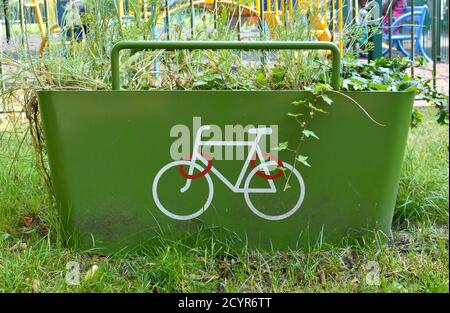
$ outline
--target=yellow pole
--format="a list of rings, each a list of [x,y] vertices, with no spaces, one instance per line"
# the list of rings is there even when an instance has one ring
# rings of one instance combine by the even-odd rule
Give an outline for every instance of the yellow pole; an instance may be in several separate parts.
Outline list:
[[[38,0],[34,0],[33,2],[34,4],[34,8],[38,25],[42,40],[39,51],[41,55],[46,45],[47,40],[44,26],[40,9],[39,5]]]
[[[314,12],[313,7],[313,0],[306,0],[306,9],[309,10],[311,11],[309,12]]]
[[[45,31],[43,23],[41,14],[39,5],[38,0],[34,0],[34,8],[38,24],[42,39],[43,38],[45,38]]]
[[[343,38],[342,40],[343,34],[343,0],[338,0],[339,12],[338,18],[339,36],[339,48],[342,56],[343,52]]]
[[[49,17],[48,17],[51,22],[54,23],[56,14],[55,13],[55,4],[54,0],[50,0],[49,2],[48,0],[49,10]]]
[[[121,20],[122,20],[122,19],[124,15],[124,5],[123,0],[119,0],[119,16]]]
[[[267,0],[267,5],[266,10],[267,12],[271,12],[272,11],[271,8],[271,0]]]
[[[140,15],[141,13],[142,4],[141,6],[141,0],[137,0],[137,4],[138,10],[137,8],[136,13]],[[139,15],[138,19],[139,21],[141,17]]]
[[[148,1],[149,0],[144,0],[142,1],[143,5],[143,12],[144,20],[148,20],[146,19],[150,16],[147,15]],[[155,14],[158,16],[159,15],[158,8],[155,9]]]
[[[55,6],[56,6],[55,1],[57,0],[49,0],[48,3],[48,19],[50,22],[51,23],[49,32],[54,32],[59,28],[57,19],[56,15],[56,11]]]
[[[258,0],[256,0],[256,13],[257,11],[259,15],[260,12],[260,1]]]
[[[328,26],[328,22],[327,9],[327,5],[328,1],[326,0],[324,2],[324,9],[323,7],[324,13],[324,21],[327,26]]]

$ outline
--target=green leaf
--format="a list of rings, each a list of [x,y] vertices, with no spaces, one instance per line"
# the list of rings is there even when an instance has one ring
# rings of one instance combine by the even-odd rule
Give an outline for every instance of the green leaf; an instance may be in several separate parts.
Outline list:
[[[289,184],[285,184],[285,185],[283,189],[283,193],[284,192],[289,189],[292,188]]]
[[[410,89],[412,90],[416,90],[418,86],[418,81],[414,81],[410,80],[405,82],[400,83],[397,87],[399,91],[406,91]]]
[[[329,96],[324,94],[320,96],[327,104],[331,105],[333,102],[334,101],[330,98],[329,97]]]
[[[320,113],[328,113],[328,112],[322,109],[316,107],[312,105],[311,104],[311,108],[315,111],[319,112]]]
[[[313,131],[309,130],[305,130],[307,129],[303,130],[302,132],[307,138],[311,137],[315,138],[319,140],[320,139]]]
[[[319,83],[317,84],[316,84],[314,88],[317,93],[322,93],[327,92],[332,90],[332,87],[328,84]]]
[[[413,128],[417,127],[417,126],[423,122],[424,116],[421,111],[414,107],[413,112],[411,119],[410,126]]]
[[[412,91],[416,92],[420,89],[416,86],[410,86],[412,87],[408,87],[405,91],[406,92],[412,92]]]
[[[389,86],[388,85],[378,84],[372,84],[369,86],[373,89],[378,90],[388,90]]]
[[[208,82],[201,80],[197,80],[197,81],[193,83],[193,87],[196,87],[208,85]]]
[[[305,99],[301,100],[294,101],[291,103],[295,106],[300,106],[302,104],[306,103],[307,101],[308,100]]]
[[[347,90],[349,89],[349,85],[351,84],[349,80],[348,79],[344,79],[342,82],[342,85],[343,89]]]
[[[281,83],[283,81],[285,74],[285,70],[281,68],[277,67],[273,67],[275,68],[272,68],[272,78],[273,82],[277,83]]]
[[[287,113],[288,116],[294,117],[298,117],[303,115],[304,114],[298,113],[297,114],[291,113]]]
[[[296,160],[303,164],[304,165],[308,167],[312,167],[311,166],[307,161],[308,157],[307,156],[299,155],[296,158]]]
[[[285,142],[280,143],[279,142],[278,147],[272,149],[275,150],[279,151],[286,150],[288,147],[288,143],[287,141]]]
[[[255,78],[256,82],[260,84],[264,84],[266,81],[266,77],[264,72],[260,70],[258,70],[255,75],[256,76]]]

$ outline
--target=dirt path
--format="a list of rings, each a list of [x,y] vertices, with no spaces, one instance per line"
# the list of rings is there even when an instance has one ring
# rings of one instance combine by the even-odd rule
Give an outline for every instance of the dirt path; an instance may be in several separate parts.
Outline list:
[[[436,88],[440,91],[444,93],[445,95],[449,95],[449,64],[441,63],[436,63]],[[415,68],[415,75],[428,79],[432,79],[433,68],[433,64],[431,62],[420,68]],[[420,107],[421,106],[426,106],[429,104],[422,100],[416,100],[415,105]]]

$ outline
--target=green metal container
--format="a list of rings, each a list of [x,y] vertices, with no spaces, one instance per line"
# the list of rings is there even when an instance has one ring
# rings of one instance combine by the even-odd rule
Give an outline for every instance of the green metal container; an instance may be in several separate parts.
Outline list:
[[[279,142],[288,142],[294,147],[299,140],[301,130],[295,119],[286,114],[298,110],[291,103],[309,96],[307,91],[120,91],[118,52],[123,49],[325,49],[333,52],[332,84],[336,90],[339,85],[339,51],[333,43],[289,42],[121,42],[114,47],[112,54],[113,91],[39,91],[38,95],[52,177],[57,201],[66,229],[72,240],[83,248],[95,247],[107,251],[133,248],[143,244],[151,244],[161,236],[173,239],[193,238],[200,228],[212,229],[218,239],[234,238],[236,245],[246,245],[251,248],[282,250],[300,248],[320,238],[324,242],[334,242],[349,234],[360,235],[376,230],[389,234],[392,220],[414,97],[412,92],[362,92],[328,93],[334,102],[326,112],[313,119],[307,127],[321,138],[304,141],[299,153],[308,157],[311,168],[298,163],[294,166],[294,153],[283,149],[276,158],[260,152],[257,147],[276,154],[270,140],[276,133]],[[189,151],[173,150],[180,138],[191,138]],[[174,161],[174,152],[182,158]],[[373,122],[367,114],[379,123]],[[363,107],[366,113],[354,101]]]

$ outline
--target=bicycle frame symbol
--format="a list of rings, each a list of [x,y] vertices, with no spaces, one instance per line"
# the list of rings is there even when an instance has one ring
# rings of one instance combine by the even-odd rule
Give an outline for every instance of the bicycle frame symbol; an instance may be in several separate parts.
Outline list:
[[[210,129],[210,125],[203,125],[198,130],[196,134],[192,156],[186,160],[180,160],[171,162],[167,164],[159,170],[154,179],[152,189],[153,198],[157,206],[163,213],[172,218],[178,220],[188,220],[196,218],[205,212],[211,204],[214,192],[214,188],[210,174],[211,172],[232,191],[236,193],[243,193],[247,205],[254,214],[264,219],[273,221],[282,220],[291,216],[299,209],[304,199],[305,193],[305,186],[303,178],[297,170],[291,165],[285,162],[279,161],[269,154],[262,152],[259,146],[259,143],[263,135],[269,135],[273,132],[271,128],[253,128],[248,130],[249,134],[256,135],[254,141],[201,141],[202,133]],[[164,207],[158,196],[158,184],[160,179],[163,174],[173,167],[179,167],[180,175],[186,179],[186,184],[179,190],[186,193],[194,179],[205,178],[209,188],[208,196],[205,204],[194,213],[186,215],[175,214]],[[293,175],[298,181],[300,192],[299,197],[293,208],[287,212],[279,215],[269,215],[258,210],[253,204],[250,198],[250,194],[263,193],[275,193],[277,190],[273,181],[280,177],[285,171],[291,171]],[[249,152],[235,184],[232,183],[212,165],[213,159],[206,159],[207,155],[201,153],[201,146],[249,146]],[[268,188],[251,188],[250,183],[255,174],[267,180],[268,184]],[[278,167],[278,172],[271,176],[269,168],[273,166]],[[245,175],[250,165],[252,169],[245,179]],[[256,159],[260,160],[260,164],[256,165]],[[194,175],[194,170],[200,171]],[[184,167],[188,167],[187,174]],[[197,162],[203,163],[204,167]],[[267,161],[265,157],[270,158]]]

